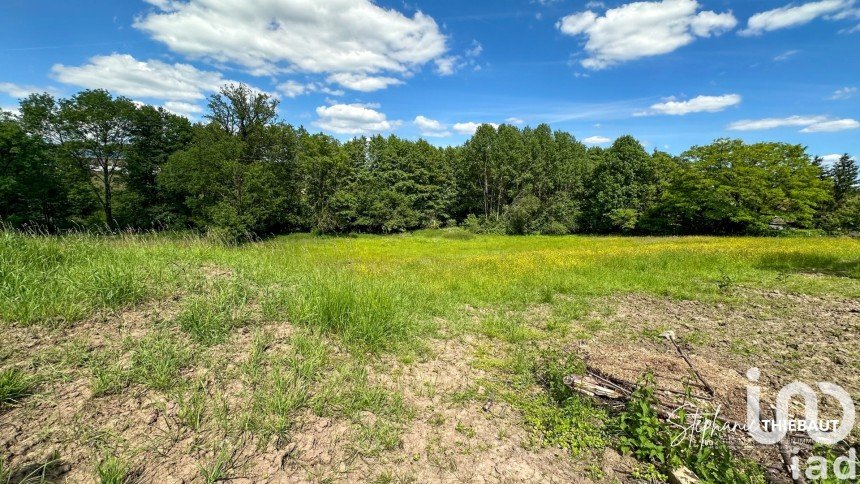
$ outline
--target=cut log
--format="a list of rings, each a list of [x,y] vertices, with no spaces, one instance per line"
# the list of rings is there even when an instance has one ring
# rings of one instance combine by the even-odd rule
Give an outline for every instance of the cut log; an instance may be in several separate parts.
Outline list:
[[[680,467],[680,468],[672,470],[669,475],[669,482],[672,484],[696,484],[701,483],[699,479],[692,471],[685,467]]]
[[[598,397],[616,400],[622,400],[627,396],[614,389],[603,385],[598,380],[593,377],[588,375],[584,376],[570,375],[564,378],[564,384],[575,391],[593,397]]]

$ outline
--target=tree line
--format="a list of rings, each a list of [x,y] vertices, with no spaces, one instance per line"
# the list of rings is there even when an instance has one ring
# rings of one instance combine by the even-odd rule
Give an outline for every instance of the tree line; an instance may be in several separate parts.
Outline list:
[[[278,101],[243,85],[227,85],[210,98],[205,122],[193,123],[183,117],[100,90],[86,90],[64,100],[36,93],[21,101],[19,114],[0,114],[0,221],[15,227],[59,231],[70,228],[197,229],[234,241],[265,235],[300,231],[386,233],[461,225],[475,232],[521,234],[625,233],[634,234],[765,234],[784,229],[841,233],[860,230],[860,195],[857,163],[846,154],[830,168],[808,154],[803,146],[781,143],[750,143],[724,138],[705,146],[694,146],[678,157],[656,150],[649,154],[633,136],[621,136],[609,148],[587,147],[571,135],[543,124],[535,128],[483,125],[462,146],[442,147],[392,136],[359,137],[345,142],[281,122],[277,116]]]

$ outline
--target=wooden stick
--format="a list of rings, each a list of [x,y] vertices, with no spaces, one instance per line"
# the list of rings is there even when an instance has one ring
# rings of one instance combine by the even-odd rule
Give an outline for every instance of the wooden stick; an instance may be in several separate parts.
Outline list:
[[[693,372],[712,397],[716,395],[714,388],[707,382],[689,358],[677,343],[674,337],[674,333],[670,331],[664,334],[664,335],[673,345],[676,349],[678,353],[685,361]]]
[[[793,470],[791,450],[786,442],[786,439],[790,439],[790,435],[777,442],[778,449],[784,464],[784,468],[794,484],[806,484],[805,478],[798,468],[797,477],[796,478]],[[772,409],[775,423],[777,420],[777,414],[775,409]]]

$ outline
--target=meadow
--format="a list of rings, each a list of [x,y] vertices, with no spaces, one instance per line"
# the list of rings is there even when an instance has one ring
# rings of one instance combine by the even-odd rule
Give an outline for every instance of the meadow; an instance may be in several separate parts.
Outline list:
[[[222,480],[414,482],[492,480],[577,482],[665,478],[665,457],[691,467],[704,479],[734,470],[754,481],[775,478],[764,463],[737,449],[716,448],[718,470],[691,449],[650,456],[626,433],[631,415],[570,393],[559,380],[584,368],[584,355],[607,349],[665,351],[659,334],[673,329],[684,346],[704,363],[740,375],[755,364],[773,376],[770,383],[829,376],[859,398],[857,334],[860,293],[860,241],[851,238],[549,237],[477,236],[461,230],[434,230],[394,236],[323,237],[292,235],[231,247],[188,234],[31,236],[9,231],[0,232],[0,429],[0,482],[61,479],[70,482],[214,482]]]

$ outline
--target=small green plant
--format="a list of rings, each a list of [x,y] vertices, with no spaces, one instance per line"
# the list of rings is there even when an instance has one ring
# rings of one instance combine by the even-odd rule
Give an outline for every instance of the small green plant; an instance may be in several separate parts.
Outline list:
[[[0,409],[16,404],[22,399],[34,392],[36,384],[36,378],[28,375],[23,371],[17,368],[11,368],[0,371]]]
[[[734,287],[736,283],[733,277],[729,274],[723,271],[721,271],[720,275],[716,281],[716,284],[720,292],[728,292]]]
[[[107,455],[98,464],[96,470],[96,476],[101,484],[126,484],[131,482],[130,467],[128,463],[120,457],[113,455]]]
[[[822,445],[817,443],[813,448],[812,453],[813,457],[804,472],[807,482],[814,484],[838,484],[847,481],[839,477],[835,471],[838,469],[841,476],[847,476],[851,475],[851,469],[860,469],[860,462],[855,461],[852,465],[849,458],[844,455],[845,449],[840,452],[836,447]],[[840,464],[837,466],[836,461],[839,460]],[[814,467],[811,462],[815,462]]]
[[[582,362],[574,353],[557,350],[550,350],[536,354],[532,351],[521,351],[514,354],[508,364],[515,374],[519,375],[523,389],[536,384],[545,391],[538,393],[519,391],[505,392],[506,399],[523,413],[524,420],[535,433],[541,444],[564,449],[575,456],[587,451],[603,447],[608,443],[604,423],[607,418],[606,412],[595,406],[592,402],[577,395],[564,385],[563,378],[571,374],[581,374],[585,368]]]
[[[667,473],[675,468],[686,466],[707,483],[726,483],[760,484],[765,482],[763,470],[752,461],[735,457],[714,427],[705,428],[697,435],[684,435],[691,424],[684,409],[677,411],[673,422],[664,422],[655,409],[658,405],[653,375],[648,374],[643,377],[617,422],[618,440],[621,452],[632,455],[645,465],[654,465],[653,469],[645,467],[642,473],[653,476],[657,473]]]

